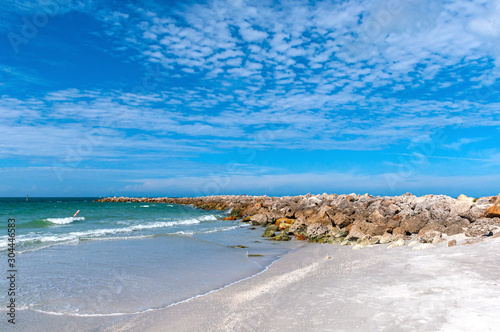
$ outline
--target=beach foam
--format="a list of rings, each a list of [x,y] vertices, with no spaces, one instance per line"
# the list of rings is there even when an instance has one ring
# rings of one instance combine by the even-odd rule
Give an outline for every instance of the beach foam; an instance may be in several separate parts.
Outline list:
[[[61,234],[49,234],[45,233],[41,234],[37,234],[33,232],[23,235],[18,236],[16,240],[18,244],[35,244],[46,243],[57,244],[67,243],[84,240],[89,240],[100,239],[108,236],[113,236],[117,234],[121,234],[132,233],[136,231],[170,227],[184,225],[194,225],[203,222],[199,219],[194,218],[192,219],[180,220],[174,221],[156,222],[145,224],[141,224],[120,228],[98,229],[93,230],[72,232]],[[3,235],[0,239],[0,250],[3,250],[7,248],[7,237]],[[76,218],[70,218],[84,220],[83,216]],[[60,219],[71,219],[69,218],[57,218]]]
[[[47,218],[46,220],[52,223],[57,224],[67,224],[71,223],[75,221],[83,221],[86,219],[83,217],[67,217],[65,218]]]

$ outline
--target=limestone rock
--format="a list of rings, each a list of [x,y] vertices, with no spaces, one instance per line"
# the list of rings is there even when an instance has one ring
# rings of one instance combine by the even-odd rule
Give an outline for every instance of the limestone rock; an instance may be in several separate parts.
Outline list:
[[[343,228],[346,227],[353,222],[353,219],[350,217],[342,213],[336,213],[333,217],[333,222],[335,226],[336,224],[339,228]]]
[[[374,245],[380,242],[381,236],[375,236],[373,237],[369,235],[366,235],[359,239],[358,238],[357,244],[365,246],[370,245]]]
[[[390,249],[401,246],[404,246],[405,244],[404,240],[400,239],[396,241],[391,243],[387,248],[388,249]]]
[[[381,237],[380,241],[380,244],[386,244],[392,242],[394,240],[394,236],[391,234],[387,232]]]
[[[491,218],[500,217],[500,204],[496,204],[486,209],[485,214],[487,218]]]
[[[420,235],[420,233],[419,232],[419,236],[422,242],[425,243],[435,244],[441,242],[441,233],[436,231],[430,231]]]
[[[276,226],[280,227],[279,228],[279,230],[283,230],[286,229],[291,228],[294,222],[294,220],[287,218],[280,218],[276,220]]]
[[[320,237],[326,235],[329,231],[330,230],[327,226],[320,224],[315,224],[307,227],[307,236],[310,238],[315,238]]]
[[[464,232],[463,228],[459,225],[455,225],[457,224],[449,226],[445,229],[445,233],[449,236],[459,234]]]
[[[268,219],[267,215],[263,214],[258,214],[251,216],[250,219],[253,225],[263,225],[267,224],[268,220]]]
[[[407,232],[416,234],[417,233],[424,227],[425,227],[431,218],[430,212],[426,210],[424,210],[420,212],[420,213],[409,216],[404,216],[401,222],[401,227]]]
[[[330,229],[329,235],[335,238],[346,237],[348,235],[348,231],[347,230],[343,230],[335,228],[334,227],[331,231]]]
[[[347,241],[351,240],[355,240],[355,241],[363,237],[365,234],[362,232],[361,231],[358,226],[354,225],[353,226],[350,230],[346,238]]]
[[[401,227],[398,227],[394,229],[392,233],[395,236],[405,236],[406,234],[405,230]]]

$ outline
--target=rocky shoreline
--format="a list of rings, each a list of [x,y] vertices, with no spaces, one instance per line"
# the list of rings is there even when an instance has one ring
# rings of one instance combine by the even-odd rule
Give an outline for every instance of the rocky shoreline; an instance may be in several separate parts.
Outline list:
[[[404,245],[407,241],[414,240],[423,244],[435,244],[446,241],[446,237],[463,233],[466,238],[464,245],[477,242],[486,237],[500,237],[500,196],[473,198],[462,195],[457,198],[441,195],[429,195],[418,197],[408,193],[400,196],[390,197],[351,194],[345,195],[327,194],[277,197],[259,196],[226,195],[201,197],[157,198],[107,197],[96,201],[101,202],[169,203],[189,205],[208,210],[231,211],[226,220],[238,220],[266,227],[263,236],[276,241],[288,241],[293,236],[298,240],[323,243],[338,243],[342,245],[354,245],[358,247],[379,244],[390,244],[389,247]],[[456,240],[448,241],[447,246],[456,245]]]

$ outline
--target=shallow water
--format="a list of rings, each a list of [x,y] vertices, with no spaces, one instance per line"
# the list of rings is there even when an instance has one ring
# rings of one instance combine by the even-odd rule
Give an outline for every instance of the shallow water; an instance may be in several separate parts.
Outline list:
[[[55,314],[92,316],[97,315],[113,315],[138,312],[164,307],[211,291],[260,272],[281,255],[297,246],[297,242],[277,243],[261,238],[262,229],[252,230],[249,225],[238,221],[222,221],[223,213],[170,204],[116,203],[98,203],[88,199],[47,199],[33,200],[29,203],[2,199],[0,203],[0,218],[6,221],[12,217],[16,218],[18,286],[17,300],[18,309],[29,309]],[[6,223],[2,223],[0,241],[1,254],[6,258]],[[8,301],[6,291],[1,291],[0,302]],[[0,289],[7,290],[7,280],[1,279]],[[77,210],[81,211],[77,218],[71,218]],[[239,244],[248,248],[237,248]]]

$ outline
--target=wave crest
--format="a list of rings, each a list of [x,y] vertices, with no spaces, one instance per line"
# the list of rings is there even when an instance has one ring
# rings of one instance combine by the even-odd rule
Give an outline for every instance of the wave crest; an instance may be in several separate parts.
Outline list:
[[[52,223],[57,224],[67,224],[71,223],[75,221],[82,221],[86,219],[83,217],[67,217],[65,218],[47,218],[46,220]]]

